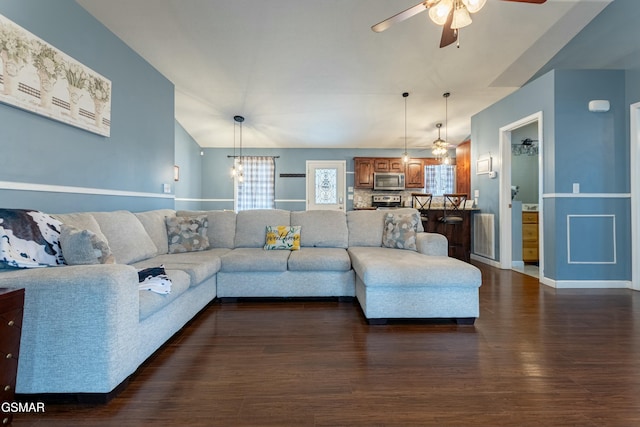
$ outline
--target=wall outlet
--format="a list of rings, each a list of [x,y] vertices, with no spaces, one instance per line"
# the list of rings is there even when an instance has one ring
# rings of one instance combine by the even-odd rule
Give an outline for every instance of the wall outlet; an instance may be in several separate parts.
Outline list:
[[[348,200],[352,200],[354,199],[354,195],[352,194],[348,194]]]
[[[580,184],[578,183],[573,183],[573,193],[576,194],[580,193]]]
[[[354,192],[354,188],[353,186],[349,186],[347,190],[349,193],[353,193]]]
[[[163,184],[163,192],[166,194],[170,194],[171,192],[171,185],[169,184]]]

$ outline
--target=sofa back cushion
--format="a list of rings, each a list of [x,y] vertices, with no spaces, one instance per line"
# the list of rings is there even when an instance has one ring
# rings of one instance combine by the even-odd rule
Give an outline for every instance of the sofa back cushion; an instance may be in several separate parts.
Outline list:
[[[382,241],[384,225],[384,217],[390,210],[356,210],[347,212],[347,223],[349,231],[349,247],[358,246],[363,246],[372,247],[382,246]],[[393,209],[393,212],[398,214],[417,213],[417,210],[412,208]],[[425,230],[419,220],[417,227],[417,232],[422,232]]]
[[[156,254],[158,250],[151,238],[147,233],[141,222],[133,213],[126,211],[115,211],[113,212],[93,212],[92,214],[98,223],[102,232],[106,238],[117,263],[122,264],[128,264],[149,258]]]
[[[236,213],[233,211],[223,211],[219,210],[205,211],[183,211],[185,210],[176,212],[178,216],[190,216],[202,214],[206,214],[208,218],[208,234],[209,244],[211,248],[222,248],[233,249],[236,230]]]
[[[137,213],[135,215],[141,222],[145,230],[157,248],[157,255],[165,254],[168,253],[168,244],[167,229],[165,223],[165,218],[172,218],[176,216],[175,211],[170,209],[158,209],[160,210],[155,210]]]
[[[98,223],[91,213],[83,212],[78,213],[56,214],[52,214],[52,216],[64,224],[80,230],[87,230],[92,232],[99,238],[106,241],[106,238],[102,232]]]
[[[311,210],[307,211],[291,211],[291,225],[296,226],[301,226],[301,247],[323,247],[344,248],[348,248],[348,234],[346,214],[342,211],[326,210]]]
[[[274,209],[259,209],[255,210],[239,211],[236,218],[236,230],[234,244],[234,248],[261,248],[265,245],[266,229],[267,226],[286,226],[290,225],[290,212],[286,210]]]

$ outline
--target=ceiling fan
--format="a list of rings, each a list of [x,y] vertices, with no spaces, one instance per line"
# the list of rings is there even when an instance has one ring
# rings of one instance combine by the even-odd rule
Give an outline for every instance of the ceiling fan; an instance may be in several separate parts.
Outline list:
[[[374,32],[381,32],[387,29],[394,24],[405,20],[428,9],[430,18],[437,24],[443,26],[443,30],[440,44],[440,48],[445,47],[457,41],[459,28],[469,25],[472,21],[469,14],[479,11],[485,4],[487,0],[426,0],[395,15],[371,27]],[[537,4],[543,4],[547,0],[502,0],[506,1]]]

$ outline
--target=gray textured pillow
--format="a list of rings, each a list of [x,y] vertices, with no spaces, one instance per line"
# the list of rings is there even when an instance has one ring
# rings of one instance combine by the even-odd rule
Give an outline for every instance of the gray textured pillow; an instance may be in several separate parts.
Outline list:
[[[199,215],[197,216],[186,216],[166,217],[165,220],[167,229],[167,233],[169,245],[169,253],[179,253],[205,250],[209,248],[209,240],[207,235],[208,223],[207,215]]]
[[[401,214],[387,213],[384,219],[384,227],[382,241],[384,247],[417,251],[416,240],[416,231],[420,218],[418,214]]]
[[[106,241],[90,230],[82,230],[62,223],[60,237],[60,244],[65,262],[68,265],[115,264],[114,257]]]

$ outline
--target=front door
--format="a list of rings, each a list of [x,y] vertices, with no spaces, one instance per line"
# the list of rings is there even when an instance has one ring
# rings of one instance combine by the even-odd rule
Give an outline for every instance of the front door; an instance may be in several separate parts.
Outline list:
[[[306,166],[306,210],[346,210],[345,192],[346,172],[346,161],[307,161]]]

